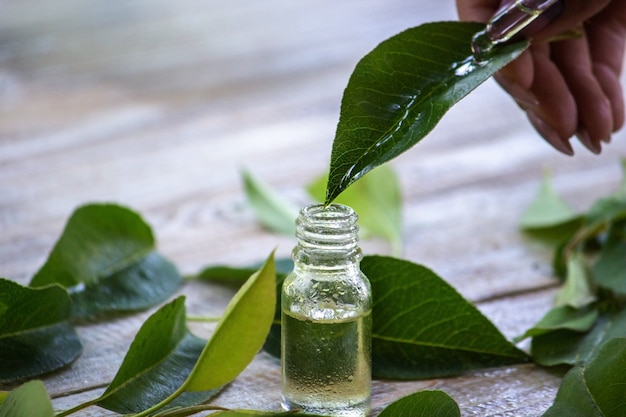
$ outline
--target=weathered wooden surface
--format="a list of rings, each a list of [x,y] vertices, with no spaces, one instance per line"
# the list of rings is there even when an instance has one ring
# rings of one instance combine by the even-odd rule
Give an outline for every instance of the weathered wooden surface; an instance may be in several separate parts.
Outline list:
[[[358,59],[386,37],[426,21],[456,19],[453,2],[393,0],[289,1],[254,2],[234,0],[228,2],[141,0],[124,2],[19,0],[0,2],[0,275],[26,283],[43,262],[71,212],[82,203],[111,200],[131,207],[143,214],[155,230],[161,251],[188,274],[215,263],[244,264],[264,258],[276,246],[280,257],[290,252],[294,240],[262,231],[246,207],[239,172],[243,167],[296,201],[303,201],[303,186],[326,170],[343,87]],[[405,257],[433,268],[480,308],[509,338],[522,333],[549,308],[554,289],[547,253],[524,237],[517,229],[517,219],[536,191],[543,169],[551,168],[556,189],[574,206],[584,210],[593,199],[614,189],[620,180],[619,158],[626,156],[625,134],[617,134],[602,156],[593,156],[576,144],[576,158],[561,156],[541,141],[509,98],[489,81],[453,109],[423,143],[393,162],[403,186]],[[561,375],[532,365],[478,371],[454,378],[413,382],[375,381],[373,398],[376,411],[400,396],[425,388],[446,390],[460,405],[464,416],[538,416],[552,403]],[[146,313],[78,329],[86,351],[70,368],[43,378],[58,408],[63,409],[98,395],[113,376]],[[215,401],[222,406],[264,409],[279,408],[279,367],[275,360],[261,353],[249,368]],[[223,287],[194,283],[184,287],[190,314],[219,315],[232,293]],[[367,253],[388,253],[385,243],[362,242]],[[82,412],[83,417],[115,415],[97,407]],[[193,330],[208,337],[212,326],[194,326]]]

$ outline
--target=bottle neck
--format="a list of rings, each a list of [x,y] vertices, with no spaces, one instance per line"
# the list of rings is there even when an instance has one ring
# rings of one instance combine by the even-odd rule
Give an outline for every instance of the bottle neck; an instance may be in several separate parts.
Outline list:
[[[298,243],[293,252],[293,261],[303,266],[314,266],[335,269],[347,268],[354,264],[358,265],[362,255],[358,243],[358,228],[357,224],[358,216],[349,206],[333,204],[325,208],[320,204],[308,206],[302,209],[296,223],[296,235]]]

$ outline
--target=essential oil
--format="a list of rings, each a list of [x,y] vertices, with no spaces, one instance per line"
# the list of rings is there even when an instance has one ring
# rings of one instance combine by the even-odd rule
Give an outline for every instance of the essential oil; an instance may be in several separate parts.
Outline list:
[[[293,250],[294,272],[287,277],[283,285],[282,298],[282,379],[283,407],[288,410],[300,409],[306,413],[342,417],[362,417],[367,415],[370,409],[371,385],[371,292],[369,282],[359,269],[361,254],[358,244],[356,221],[357,217],[353,210],[346,206],[332,205],[327,208],[316,205],[303,208],[297,222],[298,246]]]

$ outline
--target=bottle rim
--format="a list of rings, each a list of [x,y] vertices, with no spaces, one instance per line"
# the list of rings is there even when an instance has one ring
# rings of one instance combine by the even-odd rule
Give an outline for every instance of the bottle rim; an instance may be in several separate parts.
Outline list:
[[[335,203],[326,206],[320,203],[321,204],[311,204],[301,209],[300,214],[301,218],[316,222],[339,222],[346,221],[352,223],[356,223],[358,216],[352,208],[346,205]]]
[[[309,253],[322,253],[327,250],[329,254],[338,252],[351,253],[358,250],[358,237],[357,214],[351,207],[339,204],[332,204],[326,207],[321,204],[313,204],[303,208],[296,222],[296,236],[298,240],[298,247],[305,250]]]

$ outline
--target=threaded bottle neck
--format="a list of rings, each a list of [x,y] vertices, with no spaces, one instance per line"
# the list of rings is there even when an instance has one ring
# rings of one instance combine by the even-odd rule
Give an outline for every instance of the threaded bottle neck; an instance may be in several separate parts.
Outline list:
[[[322,204],[314,204],[303,208],[296,222],[296,236],[298,240],[298,245],[294,250],[294,260],[307,262],[315,259],[319,261],[336,259],[338,261],[348,258],[355,258],[356,261],[360,260],[361,252],[358,246],[358,228],[357,223],[358,217],[354,210],[347,206],[338,204],[332,204],[325,208]]]

